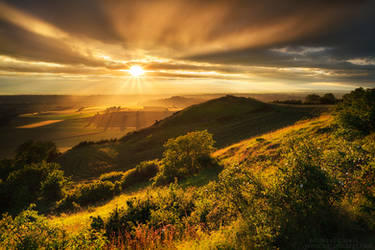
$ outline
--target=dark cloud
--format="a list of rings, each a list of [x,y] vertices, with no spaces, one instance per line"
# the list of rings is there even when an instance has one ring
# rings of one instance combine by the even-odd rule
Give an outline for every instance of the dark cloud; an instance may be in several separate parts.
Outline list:
[[[347,82],[358,82],[368,84],[375,83],[375,36],[373,30],[375,26],[375,1],[367,0],[318,0],[312,1],[290,0],[159,0],[121,0],[66,0],[62,1],[40,0],[0,0],[4,4],[26,16],[23,21],[8,15],[0,7],[0,54],[24,60],[58,63],[66,66],[62,68],[52,68],[0,65],[1,70],[13,72],[88,73],[98,73],[125,69],[130,65],[132,56],[127,54],[129,50],[139,49],[152,56],[169,58],[171,62],[143,62],[146,69],[164,72],[155,72],[149,75],[182,78],[209,78],[212,76],[199,74],[200,71],[214,71],[220,73],[216,78],[239,79],[235,76],[224,76],[231,74],[255,75],[262,77],[302,83],[325,80]],[[47,24],[64,34],[63,38],[34,30],[22,22],[27,22],[28,18]],[[320,70],[328,72],[327,74],[307,73],[289,70],[280,72],[279,68],[311,68],[312,72]],[[75,43],[68,43],[68,39],[80,41],[78,50]],[[108,56],[101,58],[95,53],[99,52]],[[176,71],[192,71],[189,75]],[[117,45],[116,50],[107,46]]]
[[[103,65],[103,62],[83,56],[75,52],[65,44],[57,39],[41,36],[32,32],[27,31],[12,24],[6,23],[0,20],[0,54],[35,61],[41,61],[66,64],[83,64],[91,66],[99,66]]]
[[[320,67],[328,69],[348,69],[373,70],[375,65],[354,65],[347,61],[354,58],[375,58],[375,32],[372,31],[375,26],[375,15],[372,14],[375,9],[374,1],[310,1],[313,5],[322,6],[331,11],[332,15],[337,17],[329,25],[323,26],[317,32],[303,35],[292,40],[273,44],[269,44],[258,47],[251,47],[239,49],[231,49],[226,51],[205,53],[201,53],[184,58],[196,61],[248,65],[257,65],[283,67]],[[303,50],[313,50],[310,52],[303,53]],[[299,26],[304,27],[304,23],[302,21]],[[323,50],[314,51],[317,47]]]
[[[71,0],[58,1],[44,0],[24,0],[10,1],[8,0],[7,3],[11,6],[40,18],[45,21],[53,24],[61,29],[73,34],[76,36],[84,36],[107,42],[113,42],[120,41],[121,38],[117,35],[112,26],[107,15],[103,12],[102,5],[105,1],[97,0],[77,0],[79,1]]]

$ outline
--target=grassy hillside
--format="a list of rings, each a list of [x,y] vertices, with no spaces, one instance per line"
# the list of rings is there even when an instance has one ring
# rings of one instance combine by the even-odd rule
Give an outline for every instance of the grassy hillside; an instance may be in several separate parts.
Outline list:
[[[291,135],[301,133],[306,134],[310,133],[320,140],[324,139],[328,140],[331,124],[333,119],[331,115],[323,115],[315,118],[299,121],[294,124],[272,132],[241,141],[240,142],[218,150],[213,155],[226,164],[235,164],[250,165],[255,162],[262,163],[266,161],[272,162],[280,157],[280,150],[282,146]]]
[[[342,166],[351,166],[354,158],[362,159],[362,152],[355,142],[345,142],[334,136],[335,128],[331,115],[325,115],[311,119],[304,120],[278,130],[247,139],[216,151],[213,155],[219,159],[225,166],[224,171],[217,177],[218,173],[210,168],[180,183],[179,187],[185,196],[188,200],[178,201],[184,204],[192,197],[198,199],[194,205],[197,210],[190,215],[189,219],[193,219],[201,209],[207,209],[211,212],[207,216],[207,220],[216,220],[214,216],[224,216],[220,213],[229,213],[233,207],[220,208],[223,204],[215,202],[221,199],[220,183],[224,182],[225,186],[237,183],[242,188],[231,190],[235,192],[239,191],[240,199],[250,199],[254,195],[255,202],[264,202],[262,196],[258,197],[247,181],[248,177],[255,178],[265,190],[272,189],[275,184],[279,182],[280,175],[279,168],[287,162],[288,155],[285,150],[291,150],[298,158],[298,150],[307,146],[306,150],[315,149],[322,150],[320,155],[311,155],[312,159],[308,158],[312,162],[317,162],[315,157],[323,161],[320,163],[327,167],[326,171],[340,180],[335,169],[329,169],[330,164]],[[158,199],[165,193],[171,192],[171,188],[165,187],[152,188],[149,184],[145,184],[123,194],[104,204],[71,214],[65,214],[52,218],[52,224],[61,226],[70,232],[78,232],[84,229],[90,222],[90,218],[98,216],[106,220],[113,215],[117,208],[124,208],[129,210],[129,201],[142,200]],[[176,236],[179,240],[167,242],[177,249],[211,249],[218,246],[239,246],[238,243],[249,244],[241,235],[250,234],[247,228],[244,228],[245,218],[237,218],[225,217],[230,223],[223,227],[213,226],[214,230],[207,228],[196,232],[191,228],[193,235]],[[363,211],[358,210],[357,203],[361,201],[358,197],[354,200],[336,199],[333,205],[336,209],[333,216],[341,223],[335,230],[341,230],[344,237],[351,237],[347,239],[357,239],[361,235],[361,240],[367,244],[373,244],[373,233],[352,225],[358,222],[355,216],[366,216]],[[295,152],[290,148],[295,138],[306,138],[311,145],[301,144],[295,148]],[[253,209],[258,213],[265,204],[260,203]],[[210,196],[203,195],[204,199],[199,201],[201,194],[211,189]],[[364,138],[363,148],[368,148],[368,139]],[[292,184],[301,187],[298,181],[293,177]],[[211,190],[212,185],[218,185],[215,191]],[[307,183],[314,180],[305,179],[307,189]],[[240,166],[237,170],[231,166]],[[141,203],[135,203],[142,209]],[[238,235],[235,237],[228,237],[231,235]],[[345,235],[348,231],[351,236]],[[309,149],[312,144],[316,146]],[[209,180],[215,181],[208,184]],[[268,237],[265,233],[262,237]],[[306,156],[304,151],[302,156]],[[263,209],[268,209],[268,205]],[[304,176],[305,172],[300,173]]]
[[[104,248],[115,249],[333,249],[345,247],[354,249],[361,248],[374,249],[375,242],[375,127],[363,127],[363,124],[374,125],[374,116],[355,116],[367,112],[373,114],[374,106],[365,105],[356,99],[351,102],[352,92],[336,110],[335,117],[327,114],[295,122],[291,125],[247,138],[213,152],[211,135],[206,131],[200,131],[180,136],[168,142],[162,160],[143,163],[126,173],[114,172],[101,176],[100,181],[83,185],[73,192],[65,193],[62,199],[52,204],[58,209],[49,211],[69,213],[46,217],[38,217],[32,207],[14,218],[5,215],[0,224],[3,245],[11,244],[20,246],[30,244],[26,240],[30,239],[40,246],[60,246],[83,249]],[[147,129],[131,135],[136,136],[159,126],[165,128],[178,127],[188,120],[194,120],[196,126],[205,122],[196,120],[204,109],[210,120],[228,112],[215,112],[230,100],[234,107],[242,101],[238,98],[227,97],[206,103],[197,110],[195,105]],[[100,156],[103,162],[116,161],[121,156],[117,148],[128,141],[121,141],[83,144],[77,149],[93,158]],[[47,168],[47,163],[41,162],[42,169],[36,165],[13,171],[2,185],[10,191],[14,188],[18,192],[13,195],[19,202],[23,192],[16,186],[29,179],[23,177]],[[249,99],[244,100],[252,103],[252,108],[245,109],[241,104],[233,112],[239,120],[244,113],[271,112],[277,110],[282,113],[284,107],[272,106]],[[41,174],[52,176],[41,184],[43,192],[37,198],[48,202],[50,188],[63,181],[63,173],[51,168],[53,175],[45,171]],[[168,176],[168,181],[159,185],[155,178],[135,178],[131,184],[126,182],[134,174],[143,176],[156,167],[156,176]],[[362,90],[357,90],[364,92],[371,103],[375,99]],[[353,110],[353,102],[359,106]]]
[[[75,178],[86,178],[99,175],[104,172],[112,170],[126,170],[132,168],[141,161],[154,159],[160,157],[163,149],[162,146],[169,138],[175,137],[191,131],[206,129],[213,134],[216,141],[216,147],[221,148],[247,138],[282,128],[295,122],[301,119],[315,116],[328,109],[325,107],[303,107],[268,104],[249,98],[229,96],[211,100],[201,104],[194,105],[176,113],[170,117],[156,123],[150,127],[127,135],[120,140],[113,142],[98,144],[92,144],[74,148],[63,155],[60,160],[65,172]]]
[[[312,119],[300,121],[294,124],[272,132],[248,139],[243,140],[237,143],[218,150],[213,155],[222,161],[225,165],[238,164],[242,163],[245,166],[251,166],[250,161],[260,160],[260,164],[264,163],[261,158],[266,159],[272,164],[280,155],[280,150],[281,146],[285,141],[288,136],[294,133],[307,133],[310,131],[325,131],[332,121],[332,116],[326,115]],[[140,186],[136,186],[125,193],[118,196],[108,202],[76,213],[68,214],[63,214],[59,216],[52,217],[53,224],[61,225],[69,231],[74,232],[81,230],[88,224],[91,216],[101,216],[105,218],[109,216],[112,211],[117,207],[121,207],[128,200],[132,198],[142,198],[149,192],[167,189],[164,187],[153,189],[148,182]],[[205,185],[207,182],[216,178],[218,172],[211,170],[206,170],[186,180],[180,184],[186,189],[193,187]],[[319,137],[327,137],[328,133],[321,133]],[[93,157],[95,152],[89,153]],[[274,170],[271,167],[269,171]]]

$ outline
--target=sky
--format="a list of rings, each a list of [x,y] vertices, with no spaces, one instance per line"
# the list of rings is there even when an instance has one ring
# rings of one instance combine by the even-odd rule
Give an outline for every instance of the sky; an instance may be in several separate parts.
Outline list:
[[[291,0],[168,0],[74,0],[55,1],[47,0],[0,0],[0,94],[147,94],[226,93],[290,92],[307,91],[349,91],[357,87],[375,87],[375,1],[361,0],[317,0],[313,1]],[[144,76],[134,77],[129,74],[129,68],[135,65],[141,66],[145,72]]]

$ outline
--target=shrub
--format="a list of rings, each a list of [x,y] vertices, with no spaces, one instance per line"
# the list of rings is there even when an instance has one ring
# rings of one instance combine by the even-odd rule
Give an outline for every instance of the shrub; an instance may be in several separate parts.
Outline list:
[[[190,132],[185,135],[170,139],[165,143],[164,147],[165,149],[158,174],[154,177],[154,184],[159,185],[171,182],[176,178],[182,178],[196,173],[207,165],[201,163],[207,163],[210,156],[214,149],[214,142],[212,134],[208,133],[206,129],[202,131]]]
[[[16,156],[15,158],[18,164],[25,165],[25,164],[38,163],[44,161],[51,162],[56,160],[59,155],[59,153],[56,146],[53,142],[47,141],[48,142],[30,140],[20,145],[16,150]]]
[[[124,188],[128,187],[137,183],[144,182],[148,181],[151,178],[155,176],[159,169],[159,164],[161,163],[157,160],[152,160],[154,161],[146,161],[142,162],[139,164],[134,168],[129,170],[124,173],[121,180],[122,186]]]
[[[111,172],[103,174],[100,176],[99,180],[104,181],[109,181],[113,183],[117,182],[115,181],[120,181],[122,178],[124,174],[124,172],[119,172],[113,171],[115,172]]]
[[[113,197],[116,193],[115,184],[109,181],[95,181],[97,182],[82,185],[78,187],[76,192],[74,194],[74,199],[79,205],[83,206],[95,203],[101,201],[107,200]]]
[[[41,249],[39,248],[50,249],[65,248],[67,245],[67,239],[63,230],[49,225],[44,217],[38,215],[36,211],[31,210],[27,210],[20,213],[18,216],[13,219],[8,215],[4,215],[0,223],[0,246],[4,247],[4,249]]]
[[[13,218],[5,213],[0,221],[0,248],[3,249],[103,249],[108,243],[107,239],[100,232],[86,231],[82,231],[74,235],[70,235],[61,228],[49,224],[46,218],[40,215],[36,211],[29,209],[22,212],[13,219]]]
[[[279,248],[288,248],[293,249],[302,247],[306,243],[308,239],[329,238],[335,231],[335,215],[333,207],[331,203],[334,197],[333,192],[333,184],[326,172],[321,169],[321,163],[319,159],[321,152],[318,148],[307,139],[298,139],[285,155],[285,161],[280,164],[276,177],[276,183],[272,192],[272,203],[270,212],[276,216],[276,222],[272,228],[277,232],[275,242]],[[289,241],[293,238],[293,242]]]
[[[344,95],[342,102],[337,105],[336,112],[336,120],[341,127],[345,129],[354,130],[360,131],[365,134],[375,131],[375,89],[369,89],[357,88],[349,94]]]
[[[75,211],[79,210],[82,206],[86,206],[94,204],[99,202],[108,200],[112,198],[117,194],[121,193],[121,184],[118,180],[114,183],[107,181],[99,181],[101,180],[91,183],[78,185],[71,193],[61,200],[56,204],[55,211],[60,212],[67,211],[65,210]]]
[[[40,162],[27,165],[15,171],[11,172],[3,185],[6,189],[10,207],[6,208],[6,211],[10,211],[15,214],[19,211],[27,207],[31,203],[40,201],[44,201],[44,205],[48,205],[64,197],[69,182],[67,178],[63,176],[63,172],[59,170],[60,166],[55,163]]]
[[[41,195],[44,201],[48,203],[54,202],[64,198],[65,195],[67,190],[66,189],[68,185],[68,180],[64,176],[64,172],[61,170],[55,170],[51,172],[46,176],[46,177],[41,183],[40,192],[41,190]]]
[[[104,231],[106,236],[112,239],[121,236],[133,233],[138,225],[146,224],[154,229],[162,228],[171,224],[177,226],[182,224],[183,220],[190,216],[194,208],[193,194],[187,195],[185,191],[176,184],[171,184],[170,187],[159,191],[147,194],[146,197],[129,199],[124,209],[120,209],[116,208],[111,214],[108,219],[104,220],[100,217],[93,217],[91,225],[92,228],[98,231]]]

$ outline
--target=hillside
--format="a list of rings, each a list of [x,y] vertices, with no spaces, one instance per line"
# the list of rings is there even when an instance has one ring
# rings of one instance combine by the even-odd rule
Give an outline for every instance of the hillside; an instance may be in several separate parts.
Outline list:
[[[168,107],[183,108],[196,104],[204,102],[204,99],[200,98],[192,98],[180,96],[173,96],[169,98],[168,98],[152,100],[149,100],[141,104],[143,105],[156,106]]]
[[[280,156],[280,148],[286,143],[289,136],[293,134],[307,134],[311,133],[317,138],[328,138],[329,134],[328,128],[331,124],[332,118],[329,114],[311,119],[299,121],[294,124],[269,133],[262,134],[258,137],[248,138],[237,143],[224,148],[220,149],[213,153],[213,156],[221,160],[225,167],[234,164],[242,164],[243,168],[251,166],[251,162],[257,161],[261,166],[268,161],[270,165],[269,171],[264,171],[264,174],[274,170],[273,164]],[[134,198],[140,198],[145,196],[149,192],[154,192],[158,190],[164,191],[165,187],[158,188],[154,188],[149,183],[136,186],[128,191],[114,198],[108,202],[89,209],[70,214],[64,214],[53,217],[53,224],[61,225],[69,231],[76,232],[83,229],[90,221],[90,217],[97,216],[108,217],[115,208],[123,206],[127,200]],[[211,180],[217,179],[218,171],[208,170],[200,173],[180,183],[183,188],[192,188],[206,185]]]
[[[147,128],[128,134],[118,141],[97,143],[76,147],[64,154],[59,161],[62,165],[66,173],[78,179],[97,176],[104,172],[115,170],[126,170],[132,168],[141,161],[154,159],[160,157],[163,149],[162,145],[169,139],[192,131],[206,129],[213,134],[218,149],[251,137],[282,128],[304,118],[313,117],[328,109],[324,107],[309,107],[283,106],[264,103],[251,98],[227,96],[214,99],[201,104],[193,105]]]

